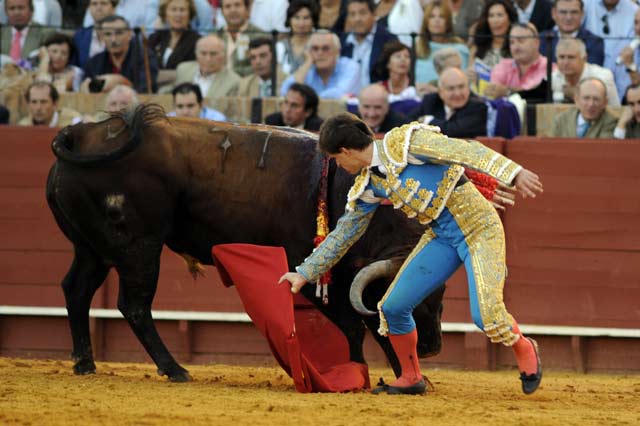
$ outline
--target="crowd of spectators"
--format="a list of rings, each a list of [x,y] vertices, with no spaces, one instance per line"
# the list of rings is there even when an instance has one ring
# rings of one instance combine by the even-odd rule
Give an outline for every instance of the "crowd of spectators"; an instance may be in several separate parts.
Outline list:
[[[317,114],[320,101],[328,99],[344,101],[350,111],[360,115],[373,130],[381,133],[415,120],[436,125],[453,137],[471,137],[500,134],[496,121],[520,120],[522,103],[553,103],[573,105],[554,119],[553,136],[564,137],[632,138],[640,135],[640,7],[635,0],[88,0],[84,14],[69,10],[65,0],[0,0],[0,91],[12,75],[28,79],[23,95],[29,115],[12,119],[22,125],[44,125],[54,127],[106,117],[105,112],[138,105],[138,94],[171,94],[174,110],[168,115],[226,120],[225,114],[209,107],[209,102],[223,97],[282,98],[279,112],[265,116],[265,123],[317,130],[323,119]],[[105,93],[104,111],[73,111],[60,106],[59,98],[68,92]],[[12,112],[0,104],[0,124],[9,122]]]

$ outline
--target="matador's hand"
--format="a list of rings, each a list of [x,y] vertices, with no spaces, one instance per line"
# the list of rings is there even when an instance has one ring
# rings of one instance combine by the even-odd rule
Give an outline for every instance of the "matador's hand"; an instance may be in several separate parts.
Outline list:
[[[507,186],[501,183],[499,183],[495,191],[493,198],[491,202],[496,209],[505,211],[506,207],[515,205],[515,195],[516,189],[512,187]]]
[[[514,182],[515,187],[521,194],[525,198],[529,197],[534,198],[536,197],[536,193],[543,193],[543,187],[538,175],[534,173],[529,170],[523,168],[516,176]]]
[[[287,272],[280,278],[278,284],[282,284],[283,282],[288,281],[291,285],[291,292],[295,294],[299,292],[300,290],[307,282],[306,278],[302,275],[296,272]]]

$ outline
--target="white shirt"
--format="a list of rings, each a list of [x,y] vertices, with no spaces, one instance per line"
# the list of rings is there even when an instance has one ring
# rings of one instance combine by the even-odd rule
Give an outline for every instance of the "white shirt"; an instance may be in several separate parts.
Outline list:
[[[102,53],[105,49],[105,45],[98,37],[97,32],[94,27],[92,31],[91,44],[90,43],[89,58],[90,58],[97,54]]]
[[[536,2],[536,0],[532,0],[529,4],[525,9],[521,9],[515,1],[513,4],[517,11],[518,15],[518,19],[519,23],[525,24],[529,22],[530,22],[532,13]]]
[[[275,29],[276,30],[281,33],[286,33],[289,31],[285,26],[287,8],[289,5],[289,0],[253,0],[251,8],[250,18],[250,22],[254,25],[263,30],[269,32]]]
[[[351,58],[359,63],[361,75],[360,84],[360,88],[364,88],[370,84],[370,62],[374,36],[377,26],[375,23],[371,30],[361,42],[357,40],[355,33],[349,33],[345,41],[353,45],[353,50]]]
[[[48,127],[53,128],[58,127],[58,123],[60,115],[58,111],[56,110],[53,115]],[[71,126],[79,123],[82,121],[82,117],[74,117],[71,122]]]
[[[214,79],[215,73],[207,75],[202,75],[199,69],[194,76],[193,83],[198,85],[201,91],[203,97],[206,97]]]

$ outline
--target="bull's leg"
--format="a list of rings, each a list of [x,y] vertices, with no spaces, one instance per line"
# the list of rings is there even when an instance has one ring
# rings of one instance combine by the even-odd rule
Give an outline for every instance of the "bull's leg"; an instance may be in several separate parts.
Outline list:
[[[368,329],[370,330],[373,337],[385,354],[390,365],[393,370],[396,377],[400,377],[401,373],[401,366],[394,350],[388,338],[379,334],[378,330],[380,323],[378,316],[372,316],[370,317],[365,317],[364,321]]]
[[[160,248],[137,250],[138,254],[144,255],[137,257],[134,265],[122,266],[117,267],[120,278],[120,285],[118,303],[118,308],[126,319],[135,334],[157,366],[159,375],[167,375],[170,380],[176,382],[184,382],[192,379],[187,371],[178,364],[169,352],[158,333],[151,315],[151,305],[156,292],[160,263]]]
[[[73,343],[72,357],[75,362],[73,369],[76,374],[88,374],[95,373],[96,369],[92,352],[89,327],[89,312],[91,301],[96,291],[103,284],[109,269],[90,249],[76,245],[74,259],[72,264],[62,283]]]
[[[413,312],[413,316],[415,321],[418,334],[418,340],[417,351],[419,357],[431,357],[439,354],[442,348],[441,316],[443,310],[443,306],[442,302],[446,286],[443,285],[435,291],[419,304],[416,307]]]

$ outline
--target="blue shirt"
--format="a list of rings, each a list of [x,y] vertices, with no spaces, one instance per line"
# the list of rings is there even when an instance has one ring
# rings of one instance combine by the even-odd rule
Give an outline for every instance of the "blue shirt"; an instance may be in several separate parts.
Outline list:
[[[212,108],[202,107],[199,117],[205,119],[215,121],[227,121],[226,116],[220,112]],[[172,117],[176,117],[176,111],[172,111],[167,114],[167,116]]]
[[[360,69],[357,62],[349,58],[343,57],[339,57],[333,72],[326,85],[318,73],[315,65],[312,66],[305,77],[304,83],[308,85],[314,89],[320,98],[331,98],[338,99],[350,94],[357,95],[361,80]],[[280,95],[285,96],[289,88],[295,81],[295,77],[293,74],[283,82]]]

